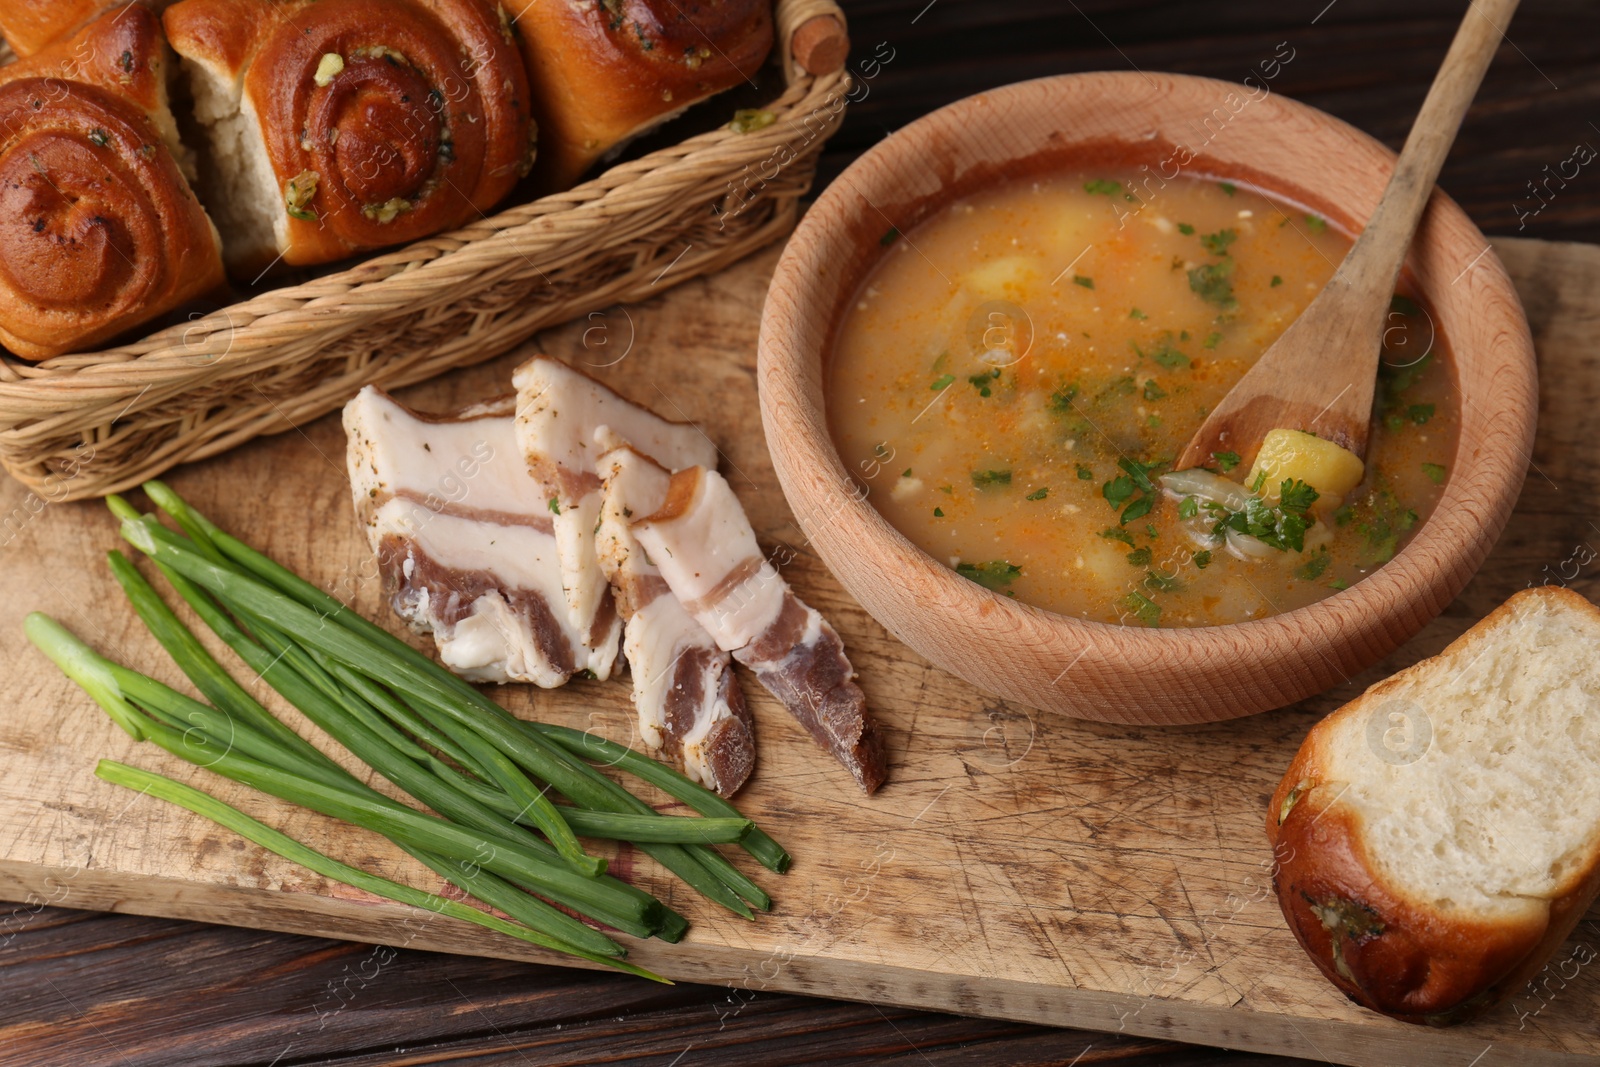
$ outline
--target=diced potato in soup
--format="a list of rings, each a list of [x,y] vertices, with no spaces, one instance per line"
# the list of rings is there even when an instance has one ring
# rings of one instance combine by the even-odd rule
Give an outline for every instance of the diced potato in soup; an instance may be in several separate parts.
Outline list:
[[[1299,429],[1274,431],[1248,466],[1232,453],[1218,453],[1206,469],[1173,473],[1169,465],[1208,412],[1326,283],[1351,242],[1319,217],[1222,182],[1160,178],[1095,173],[1014,180],[940,209],[904,235],[894,229],[835,336],[827,380],[830,427],[842,457],[885,517],[918,546],[978,584],[1057,613],[1129,625],[1200,626],[1264,617],[1308,604],[1349,586],[1392,558],[1430,514],[1443,492],[1456,442],[1453,368],[1425,308],[1397,295],[1389,326],[1367,454],[1360,458]]]
[[[967,272],[964,279],[964,287],[967,292],[982,297],[1021,296],[1038,280],[1044,269],[1043,261],[1032,256],[1007,256],[986,263]]]
[[[1300,481],[1317,488],[1324,509],[1339,506],[1345,495],[1362,482],[1365,468],[1361,459],[1343,447],[1304,431],[1289,429],[1276,429],[1269,432],[1262,443],[1245,484],[1252,487],[1259,480],[1262,484],[1261,495],[1271,502],[1278,502],[1282,483]]]

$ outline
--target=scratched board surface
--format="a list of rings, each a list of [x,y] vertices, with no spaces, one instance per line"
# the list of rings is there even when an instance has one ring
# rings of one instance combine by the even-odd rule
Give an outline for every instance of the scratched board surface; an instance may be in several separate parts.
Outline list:
[[[795,588],[836,623],[889,742],[891,783],[870,801],[770,698],[753,691],[760,765],[739,803],[791,849],[796,864],[786,877],[759,872],[777,907],[751,924],[716,912],[641,856],[622,850],[613,865],[686,913],[695,925],[683,944],[631,943],[634,960],[675,978],[1135,1033],[1340,1062],[1520,1064],[1599,1062],[1600,968],[1591,966],[1600,920],[1592,911],[1538,982],[1482,1021],[1447,1031],[1408,1027],[1354,1007],[1322,979],[1294,942],[1270,893],[1271,860],[1262,829],[1265,801],[1312,721],[1383,674],[1440,648],[1517,588],[1554,579],[1596,596],[1600,471],[1586,461],[1600,427],[1600,380],[1591,338],[1600,330],[1600,248],[1508,241],[1499,246],[1526,299],[1541,357],[1542,421],[1531,473],[1513,521],[1483,571],[1444,615],[1386,664],[1305,705],[1230,723],[1178,729],[1112,727],[1041,716],[978,692],[900,646],[844,593],[802,541],[778,489],[761,435],[753,373],[755,338],[773,251],[645,304],[612,310],[543,337],[542,345],[667,416],[697,420],[722,449],[722,468]],[[438,880],[379,838],[271,800],[132,742],[21,639],[25,612],[47,610],[105,652],[171,681],[177,674],[122,601],[102,559],[118,543],[112,518],[96,504],[39,507],[10,482],[0,487],[6,593],[0,608],[0,896],[511,958],[545,958],[519,944],[329,883],[182,811],[94,779],[94,761],[113,757],[189,780],[321,850],[430,889]],[[394,627],[350,508],[339,424],[332,416],[174,473],[173,485],[224,525]],[[495,694],[519,714],[634,738],[626,683],[581,681],[553,693],[508,686]],[[412,404],[441,411],[507,390],[512,362],[503,359],[407,392]]]

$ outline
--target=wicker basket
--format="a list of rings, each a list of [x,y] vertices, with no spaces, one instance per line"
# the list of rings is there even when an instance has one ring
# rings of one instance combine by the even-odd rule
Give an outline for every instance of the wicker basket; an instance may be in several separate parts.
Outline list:
[[[183,461],[212,456],[257,436],[282,432],[337,408],[365,383],[399,387],[504,353],[540,329],[621,302],[645,299],[689,278],[719,269],[786,234],[797,219],[799,198],[808,191],[822,146],[840,123],[850,79],[841,69],[813,75],[796,60],[796,32],[818,17],[844,18],[833,0],[778,0],[775,17],[788,88],[769,108],[777,120],[762,129],[741,134],[725,127],[615,167],[571,191],[510,208],[466,228],[385,253],[309,283],[276,290],[120,347],[32,364],[6,357],[0,363],[0,464],[47,501],[86,499],[129,488]]]

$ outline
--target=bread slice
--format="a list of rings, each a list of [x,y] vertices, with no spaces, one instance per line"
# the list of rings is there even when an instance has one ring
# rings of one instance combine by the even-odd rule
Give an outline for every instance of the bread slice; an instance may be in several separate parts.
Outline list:
[[[1569,589],[1546,587],[1520,592],[1437,655],[1378,683],[1314,727],[1272,797],[1267,820],[1280,907],[1301,944],[1329,979],[1354,1001],[1398,1018],[1437,1025],[1458,1022],[1490,1007],[1542,968],[1600,891],[1600,655],[1600,609]]]

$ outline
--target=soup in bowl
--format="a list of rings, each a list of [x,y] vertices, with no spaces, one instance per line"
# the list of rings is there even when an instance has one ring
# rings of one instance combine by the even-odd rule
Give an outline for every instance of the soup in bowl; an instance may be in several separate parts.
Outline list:
[[[1449,199],[1437,193],[1417,237],[1391,317],[1368,452],[1358,459],[1311,435],[1274,435],[1256,457],[1253,441],[1191,472],[1169,466],[1205,414],[1324,285],[1381,194],[1394,157],[1365,135],[1301,104],[1204,78],[1106,73],[1044,79],[969,98],[920,120],[870,150],[819,198],[784,251],[763,316],[759,375],[764,420],[778,475],[802,528],[842,583],[891,632],[934,662],[987,690],[1031,706],[1108,721],[1198,722],[1260,712],[1332,686],[1381,658],[1442,610],[1482,561],[1509,514],[1527,464],[1536,407],[1532,346],[1516,295],[1486,241]]]
[[[1248,442],[1214,454],[1203,471],[1173,471],[1172,461],[1218,401],[1324,286],[1352,243],[1321,217],[1223,180],[1140,181],[1135,174],[1069,173],[1025,177],[961,197],[892,239],[840,319],[825,369],[828,423],[840,456],[862,495],[905,537],[967,578],[1020,601],[1076,618],[1153,627],[1217,625],[1266,617],[1320,600],[1370,575],[1402,549],[1437,504],[1453,453],[1457,422],[1447,347],[1423,304],[1397,293],[1389,318],[1374,423],[1364,461],[1302,434],[1278,433],[1260,461]],[[1292,468],[1282,461],[1286,451],[1305,454]]]

